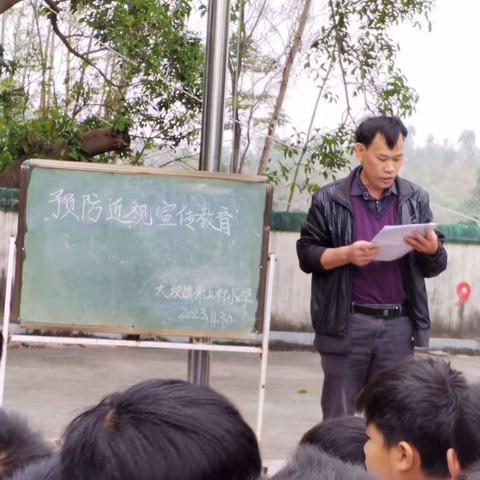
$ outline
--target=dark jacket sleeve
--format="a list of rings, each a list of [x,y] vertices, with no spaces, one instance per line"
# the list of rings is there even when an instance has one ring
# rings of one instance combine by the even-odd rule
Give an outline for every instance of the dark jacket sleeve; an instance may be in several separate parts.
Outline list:
[[[439,249],[435,255],[427,255],[419,252],[415,252],[417,262],[421,269],[424,277],[428,278],[436,276],[446,269],[447,263],[447,253],[444,245],[444,235],[439,231],[435,229],[439,242]],[[433,219],[433,215],[430,208],[428,194],[425,193],[425,195],[420,202],[420,214],[419,223],[430,223]]]
[[[321,272],[325,271],[321,264],[320,259],[326,248],[330,248],[332,244],[325,214],[325,210],[317,192],[312,199],[312,204],[309,210],[307,218],[301,229],[301,234],[300,238],[297,242],[297,254],[301,270],[306,273]]]

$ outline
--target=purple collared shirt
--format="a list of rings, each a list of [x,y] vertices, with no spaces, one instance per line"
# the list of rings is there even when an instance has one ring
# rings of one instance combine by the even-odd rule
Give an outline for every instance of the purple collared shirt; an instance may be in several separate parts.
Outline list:
[[[359,304],[403,304],[406,300],[406,294],[403,280],[404,258],[389,262],[380,262],[374,261],[363,267],[354,267],[352,290],[352,301]],[[397,225],[397,190],[395,182],[378,201],[369,195],[368,191],[361,181],[359,172],[352,181],[351,197],[354,213],[354,241],[362,240],[371,241],[376,234],[386,225]]]

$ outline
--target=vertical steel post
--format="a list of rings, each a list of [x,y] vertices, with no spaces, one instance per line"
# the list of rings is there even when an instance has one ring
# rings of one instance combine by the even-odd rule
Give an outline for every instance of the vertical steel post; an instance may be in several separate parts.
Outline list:
[[[230,7],[230,0],[210,0],[208,6],[207,35],[204,80],[202,124],[200,159],[199,170],[212,172],[220,171],[222,143],[224,124],[225,85],[228,44],[228,34]],[[205,385],[209,383],[210,365],[210,351],[194,351],[190,350],[188,354],[188,380],[194,383]],[[191,339],[192,342],[208,343],[209,339]]]
[[[230,6],[230,0],[209,0],[208,13],[204,83],[200,163],[200,170],[207,171],[220,171],[221,159],[222,139],[224,127],[224,114],[226,67],[228,47],[228,37]]]

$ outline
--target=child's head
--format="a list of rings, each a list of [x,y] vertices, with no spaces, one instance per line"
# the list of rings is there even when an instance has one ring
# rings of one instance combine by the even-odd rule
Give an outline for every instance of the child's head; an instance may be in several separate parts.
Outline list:
[[[462,471],[470,468],[472,464],[480,462],[480,384],[470,386],[459,407],[457,417],[453,428],[452,445],[453,448],[448,451],[447,456],[449,468],[451,475],[455,477],[459,476]]]
[[[96,406],[83,413],[71,422],[66,431],[61,453],[61,477],[70,480],[90,480],[155,479],[161,480],[180,479],[184,480],[195,479],[249,480],[261,474],[261,463],[258,445],[255,435],[234,406],[224,397],[211,389],[178,380],[150,380],[135,385],[124,391],[111,394],[105,398]]]
[[[366,424],[364,419],[360,417],[347,416],[333,418],[327,419],[316,425],[304,434],[300,442],[302,444],[310,444],[324,451],[329,455],[348,463],[364,465],[365,461],[365,456],[363,448],[368,438],[366,434]]]
[[[29,464],[47,457],[51,456],[53,452],[52,446],[46,441],[40,433],[32,431],[25,419],[15,414],[8,413],[0,408],[0,479],[6,478]]]
[[[284,467],[270,479],[273,480],[368,480],[375,480],[360,466],[346,463],[337,458],[332,457],[312,445],[302,444],[298,448],[294,455]]]
[[[417,478],[448,478],[449,474],[446,457],[451,444],[451,438],[455,419],[460,401],[467,388],[465,380],[461,372],[451,369],[449,363],[428,358],[409,361],[378,373],[362,391],[357,400],[357,410],[365,412],[368,438],[365,448],[367,470],[389,480]]]
[[[463,470],[459,476],[452,476],[458,480],[480,480],[480,461],[475,461],[465,469]]]
[[[57,455],[53,455],[47,458],[32,463],[28,465],[23,469],[16,472],[12,477],[8,477],[8,480],[60,480],[60,476],[59,459]]]

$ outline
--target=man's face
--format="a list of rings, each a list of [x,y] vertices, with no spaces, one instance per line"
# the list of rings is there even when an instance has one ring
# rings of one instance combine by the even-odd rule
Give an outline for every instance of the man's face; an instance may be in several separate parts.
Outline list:
[[[368,472],[376,476],[381,479],[390,480],[394,480],[397,478],[394,466],[394,453],[390,447],[385,442],[383,435],[372,422],[367,427],[366,434],[367,432],[368,439],[364,446],[364,451],[366,459],[365,463]]]
[[[357,143],[355,147],[355,151],[357,158],[363,166],[362,176],[361,177],[363,182],[371,194],[382,194],[385,189],[391,187],[403,163],[404,141],[404,137],[400,134],[397,142],[393,149],[390,149],[386,143],[385,139],[382,134],[377,134],[368,148],[364,144]]]

